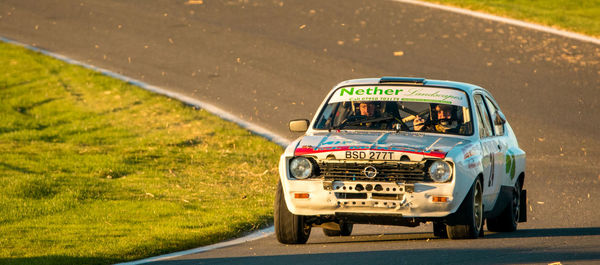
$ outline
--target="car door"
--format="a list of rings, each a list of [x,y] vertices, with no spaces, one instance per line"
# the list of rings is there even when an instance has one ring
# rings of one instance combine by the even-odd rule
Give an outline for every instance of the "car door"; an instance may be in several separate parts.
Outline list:
[[[510,170],[508,172],[506,169],[507,157],[509,148],[508,137],[505,133],[505,124],[496,124],[497,115],[502,115],[500,110],[495,102],[488,95],[484,95],[484,99],[488,112],[490,116],[495,140],[499,149],[494,160],[495,164],[495,176],[497,180],[498,185],[505,185],[506,183],[510,183],[510,178],[509,174]]]
[[[484,94],[478,93],[474,95],[474,99],[476,107],[476,114],[479,126],[480,141],[482,150],[482,160],[484,183],[483,181],[484,188],[483,197],[485,205],[493,205],[497,199],[500,189],[502,175],[504,156],[502,152],[503,148],[499,135],[495,135],[495,133],[489,109],[487,107]]]

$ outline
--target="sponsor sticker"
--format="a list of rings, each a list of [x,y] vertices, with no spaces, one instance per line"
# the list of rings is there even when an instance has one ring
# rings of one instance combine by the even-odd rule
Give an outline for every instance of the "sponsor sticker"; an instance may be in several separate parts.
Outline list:
[[[515,156],[511,150],[509,150],[506,154],[505,160],[506,162],[506,174],[510,176],[511,180],[514,179],[515,175],[516,161]]]
[[[329,103],[333,103],[349,101],[393,101],[420,102],[446,104],[462,106],[468,106],[466,94],[461,91],[453,89],[436,88],[428,87],[413,87],[379,86],[353,86],[349,87],[343,87],[335,91]]]

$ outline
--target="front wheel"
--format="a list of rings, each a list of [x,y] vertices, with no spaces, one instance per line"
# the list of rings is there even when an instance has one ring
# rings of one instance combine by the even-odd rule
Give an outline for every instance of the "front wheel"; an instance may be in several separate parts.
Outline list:
[[[310,235],[311,230],[311,226],[306,224],[304,216],[296,215],[290,212],[285,201],[285,199],[281,182],[278,182],[278,186],[274,206],[274,223],[277,240],[281,243],[286,244],[302,244],[306,243]]]
[[[449,239],[463,239],[476,238],[483,235],[483,202],[482,198],[483,190],[481,179],[477,178],[471,189],[465,198],[459,209],[458,216],[459,220],[457,224],[447,225],[446,228]]]

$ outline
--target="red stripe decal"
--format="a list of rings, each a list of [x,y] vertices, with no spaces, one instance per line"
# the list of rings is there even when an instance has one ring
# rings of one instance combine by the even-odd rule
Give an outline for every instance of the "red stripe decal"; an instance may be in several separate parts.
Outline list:
[[[428,156],[440,158],[445,158],[446,154],[445,152],[436,151],[424,152],[405,150],[393,150],[381,148],[374,149],[368,148],[352,147],[346,146],[337,147],[324,149],[314,150],[313,148],[299,147],[295,149],[294,155],[297,156],[329,152],[348,151],[379,151],[398,152],[415,154]]]

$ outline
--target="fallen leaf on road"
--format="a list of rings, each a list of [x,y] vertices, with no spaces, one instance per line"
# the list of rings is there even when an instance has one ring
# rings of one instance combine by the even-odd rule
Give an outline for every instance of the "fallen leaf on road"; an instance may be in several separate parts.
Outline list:
[[[184,4],[188,5],[192,5],[199,4],[199,5],[203,4],[203,0],[187,0],[189,1]]]
[[[306,25],[304,24],[300,26],[299,29],[303,29],[306,28]]]

